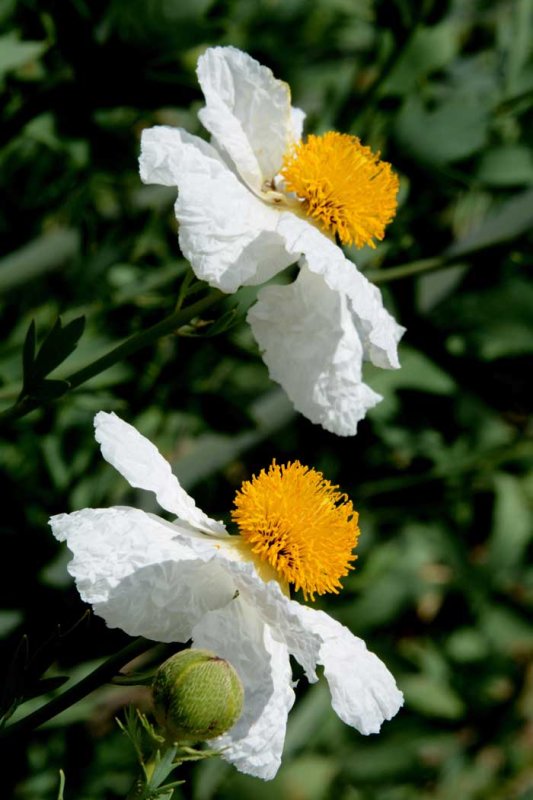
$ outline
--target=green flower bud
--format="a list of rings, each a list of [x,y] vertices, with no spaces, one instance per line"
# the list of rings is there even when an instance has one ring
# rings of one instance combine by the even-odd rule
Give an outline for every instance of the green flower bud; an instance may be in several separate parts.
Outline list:
[[[158,723],[165,729],[167,736],[171,741],[186,742],[197,742],[216,737],[230,729],[240,716],[243,706],[244,690],[239,677],[231,664],[207,650],[191,649],[174,654],[160,666],[155,676],[152,688],[155,716]]]

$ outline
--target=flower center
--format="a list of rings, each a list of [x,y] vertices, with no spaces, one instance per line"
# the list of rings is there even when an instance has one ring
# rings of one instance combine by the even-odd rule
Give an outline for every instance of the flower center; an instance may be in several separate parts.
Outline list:
[[[235,497],[232,518],[237,523],[240,533],[255,555],[272,566],[283,580],[293,584],[296,590],[302,590],[306,599],[329,592],[337,593],[341,587],[340,578],[347,575],[357,557],[352,552],[359,536],[358,515],[346,495],[338,491],[338,487],[325,480],[320,472],[302,465],[298,461],[280,466],[274,461],[267,471],[263,470],[250,481],[245,481]]]
[[[357,137],[336,132],[328,132],[321,136],[310,135],[305,142],[298,143],[285,155],[280,175],[284,178],[286,191],[295,193],[303,202],[307,214],[318,221],[326,230],[337,235],[343,244],[355,244],[358,248],[367,244],[375,248],[374,239],[383,239],[385,227],[393,218],[396,212],[399,181],[390,164],[379,160],[379,154],[374,154],[369,147],[363,146]]]

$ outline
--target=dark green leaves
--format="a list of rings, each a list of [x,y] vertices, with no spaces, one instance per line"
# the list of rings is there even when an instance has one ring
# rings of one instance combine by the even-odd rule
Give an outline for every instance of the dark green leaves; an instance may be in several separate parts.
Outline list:
[[[23,385],[21,397],[33,397],[45,401],[55,399],[68,391],[69,385],[67,381],[50,379],[46,378],[51,372],[66,360],[76,347],[85,327],[85,319],[82,315],[64,326],[59,317],[37,351],[36,348],[36,329],[33,320],[28,329],[23,348]]]

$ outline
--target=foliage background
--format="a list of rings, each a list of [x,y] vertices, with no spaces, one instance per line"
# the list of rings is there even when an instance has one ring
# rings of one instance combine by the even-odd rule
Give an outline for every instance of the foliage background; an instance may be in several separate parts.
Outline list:
[[[88,324],[77,349],[51,376],[58,379],[171,312],[186,268],[178,249],[171,191],[141,185],[136,166],[141,128],[167,122],[201,133],[196,113],[202,102],[194,71],[197,56],[209,44],[232,44],[246,50],[291,84],[295,104],[308,111],[308,132],[336,128],[358,134],[394,164],[402,179],[400,212],[378,250],[349,253],[385,293],[387,305],[406,328],[399,372],[367,371],[368,382],[386,397],[350,439],[337,439],[294,414],[280,389],[270,382],[241,314],[254,298],[248,289],[226,302],[226,310],[237,308],[237,325],[218,336],[166,337],[60,399],[2,427],[0,467],[2,487],[0,616],[6,706],[13,690],[26,699],[19,716],[41,703],[39,676],[80,676],[128,640],[89,617],[65,571],[67,556],[48,533],[48,515],[81,507],[129,503],[149,508],[150,498],[136,496],[102,460],[92,435],[92,415],[97,409],[116,410],[156,441],[199,504],[214,516],[226,516],[239,482],[272,460],[298,459],[319,469],[349,492],[360,512],[362,530],[358,566],[338,598],[320,604],[367,641],[391,668],[406,696],[406,708],[375,737],[364,738],[341,723],[330,709],[326,685],[298,685],[298,702],[290,717],[284,763],[274,783],[256,782],[216,760],[184,771],[187,782],[176,797],[374,800],[500,800],[533,798],[533,632],[528,614],[533,594],[530,525],[533,491],[530,393],[533,289],[530,282],[533,203],[532,0],[410,2],[406,0],[72,0],[3,0],[0,9],[0,171],[3,189],[1,289],[0,401],[7,409],[20,391],[22,342],[32,319],[40,342],[59,315],[67,322],[84,313]],[[58,798],[58,768],[66,771],[65,799],[124,798],[135,771],[133,754],[113,722],[127,691],[107,686],[12,748],[1,781],[17,800]]]

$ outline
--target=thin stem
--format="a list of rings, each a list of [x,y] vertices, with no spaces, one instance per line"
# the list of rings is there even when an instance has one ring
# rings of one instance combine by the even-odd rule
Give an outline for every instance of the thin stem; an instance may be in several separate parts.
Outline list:
[[[171,799],[174,787],[184,781],[173,782],[164,786],[163,783],[174,769],[182,764],[181,759],[176,759],[178,747],[174,744],[166,745],[162,752],[157,747],[148,760],[142,762],[142,775],[138,776],[127,795],[125,800],[149,800],[156,795],[162,800]]]
[[[369,270],[364,275],[375,284],[388,282],[418,274],[432,271],[454,265],[445,256],[423,259],[383,270]]]
[[[190,321],[223,297],[223,293],[215,288],[205,297],[185,309],[175,311],[167,317],[144,331],[133,335],[103,356],[79,370],[64,378],[69,387],[67,391],[71,391],[87,381],[161,337],[169,334]],[[0,414],[0,423],[10,421],[26,415],[44,403],[37,398],[28,396]]]
[[[71,389],[75,388],[100,373],[161,337],[171,333],[197,316],[221,298],[224,294],[215,288],[204,298],[183,310],[175,311],[163,320],[144,331],[133,335],[124,342],[99,359],[64,379],[70,384]]]
[[[181,310],[184,301],[187,296],[190,285],[195,277],[195,276],[191,268],[185,274],[179,290],[178,296],[174,311],[177,312]]]
[[[40,708],[15,723],[0,730],[0,738],[6,738],[22,734],[43,724],[74,704],[100,686],[108,681],[126,664],[134,658],[152,648],[155,644],[141,637],[139,637],[112,656],[86,677]]]
[[[141,775],[141,776],[136,777],[127,795],[125,800],[142,800],[145,798],[146,782],[145,777]]]

